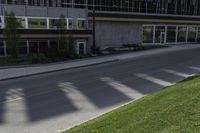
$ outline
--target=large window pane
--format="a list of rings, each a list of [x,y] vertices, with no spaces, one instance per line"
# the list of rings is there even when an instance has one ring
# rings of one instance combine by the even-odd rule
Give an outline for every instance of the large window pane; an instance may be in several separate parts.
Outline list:
[[[78,23],[78,29],[82,30],[86,28],[86,20],[78,19],[77,22],[78,20],[77,25]]]
[[[43,41],[43,40],[36,41],[32,40],[30,41],[29,42],[29,49],[30,53],[44,53],[44,54],[48,52],[49,48],[48,45],[48,41],[46,40]]]
[[[21,28],[23,28],[24,30],[25,26],[25,18],[17,18],[18,23],[19,21],[20,27]]]
[[[48,45],[48,41],[47,40],[45,41],[40,41],[39,44],[39,51],[40,53],[44,53],[44,54],[48,53],[49,48]]]
[[[30,29],[47,29],[47,20],[45,19],[41,19],[29,18],[28,21],[28,25]]]
[[[39,51],[39,42],[37,41],[29,41],[29,49],[30,53],[38,53]]]
[[[26,41],[23,41],[19,42],[19,52],[22,56],[23,55],[27,54],[27,42]]]
[[[73,19],[68,19],[68,29],[73,29],[74,25],[73,27]]]
[[[188,42],[196,42],[196,27],[190,26],[188,28]]]
[[[167,29],[167,41],[168,43],[172,43],[176,42],[176,27],[174,26],[168,26]]]
[[[52,29],[58,29],[59,21],[58,19],[50,19],[49,22],[49,28]]]
[[[181,27],[178,27],[178,42],[186,42],[186,39],[187,27],[183,26],[179,26]]]
[[[143,42],[146,43],[153,43],[153,36],[154,26],[144,26],[143,29]]]
[[[60,26],[60,20],[58,19],[50,19],[49,22],[49,28],[52,29],[58,29]],[[65,29],[67,26],[66,21],[65,23]]]
[[[165,32],[165,26],[156,26],[155,31],[155,43],[160,43],[161,35],[162,32]]]

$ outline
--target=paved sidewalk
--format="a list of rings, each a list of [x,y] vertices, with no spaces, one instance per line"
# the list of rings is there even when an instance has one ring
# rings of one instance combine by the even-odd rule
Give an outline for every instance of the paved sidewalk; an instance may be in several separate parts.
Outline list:
[[[184,45],[180,46],[177,45],[167,48],[155,49],[144,51],[142,51],[130,53],[115,55],[106,56],[93,58],[80,60],[67,62],[61,63],[55,64],[57,63],[46,65],[42,65],[32,66],[7,68],[0,68],[0,80],[6,80],[8,79],[21,77],[28,76],[32,75],[45,73],[62,70],[75,68],[100,64],[117,61],[122,60],[135,58],[145,56],[154,55],[162,53],[177,51],[181,51],[182,50],[199,48],[200,46],[200,45]]]

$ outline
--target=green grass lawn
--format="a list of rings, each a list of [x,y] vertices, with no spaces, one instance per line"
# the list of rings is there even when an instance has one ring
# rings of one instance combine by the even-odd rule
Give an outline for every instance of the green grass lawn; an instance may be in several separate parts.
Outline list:
[[[200,133],[200,74],[195,76],[187,79],[173,86],[164,89],[156,93],[152,94],[118,109],[104,115],[100,117],[83,124],[63,133]]]

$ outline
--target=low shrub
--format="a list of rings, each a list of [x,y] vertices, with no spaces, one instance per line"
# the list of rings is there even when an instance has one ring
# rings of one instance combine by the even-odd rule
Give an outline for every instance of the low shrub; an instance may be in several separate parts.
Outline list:
[[[40,54],[42,53],[38,54],[31,54],[28,56],[28,60],[33,64],[40,64],[49,63],[50,61],[51,60],[44,55],[46,54]]]
[[[140,47],[140,45],[138,44],[123,44],[123,47],[132,47],[130,48],[136,47]]]

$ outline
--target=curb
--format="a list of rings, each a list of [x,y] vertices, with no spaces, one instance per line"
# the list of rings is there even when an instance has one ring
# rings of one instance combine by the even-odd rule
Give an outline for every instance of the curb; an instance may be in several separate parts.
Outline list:
[[[102,64],[116,62],[121,60],[130,59],[129,54],[130,54],[132,53],[124,54],[123,54],[115,56],[111,56],[108,58],[115,57],[114,59],[109,59],[107,60],[94,63],[90,63],[83,65],[72,66],[67,68],[61,68],[56,69],[56,68],[53,70],[49,70],[41,72],[31,73],[29,74],[28,72],[27,74],[25,73],[17,75],[11,76],[10,77],[8,76],[4,78],[5,77],[0,78],[0,81],[10,80],[13,79],[26,77],[31,76],[43,74],[48,73],[60,71],[65,70],[67,70],[79,68],[92,66]],[[160,53],[172,52],[176,51],[180,51],[189,50],[187,49],[189,48],[178,49],[174,48],[176,49],[171,51],[169,50],[163,51],[156,53],[150,53],[152,52],[151,50],[149,54],[152,55]],[[142,54],[134,57],[135,59],[141,57],[145,56]],[[28,66],[23,68],[26,68],[38,67],[38,65],[34,66]],[[58,63],[61,64],[68,63],[66,62],[60,62],[62,63]],[[193,49],[196,47],[190,47],[189,49]],[[123,55],[127,55],[127,57],[123,58]],[[44,66],[40,66],[43,67],[48,66],[50,65],[42,65]],[[11,69],[15,69],[15,67],[11,67]],[[22,68],[20,67],[16,67],[16,69],[18,68]],[[56,64],[53,64],[49,66],[55,65]],[[0,69],[1,70],[7,70],[5,69]],[[79,61],[83,61],[85,60],[81,60]],[[168,48],[171,49],[171,48],[172,47]],[[78,60],[74,61],[75,62]],[[200,48],[199,46],[198,48]],[[93,59],[95,59],[94,57]],[[43,69],[42,67],[41,69]]]
[[[149,95],[145,95],[143,96],[142,96],[139,98],[128,101],[128,102],[118,106],[114,107],[114,108],[104,112],[105,113],[101,113],[95,116],[90,118],[90,119],[80,122],[77,124],[68,128],[58,130],[59,133],[63,133],[72,129],[76,127],[80,126],[85,123],[89,122],[103,116],[104,115],[105,115],[112,112],[113,111],[126,106],[137,101],[138,100],[139,100]]]

